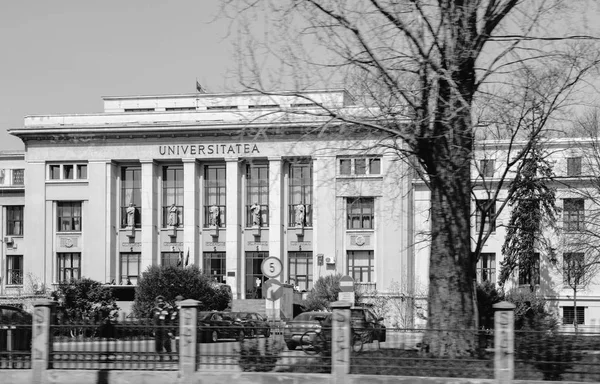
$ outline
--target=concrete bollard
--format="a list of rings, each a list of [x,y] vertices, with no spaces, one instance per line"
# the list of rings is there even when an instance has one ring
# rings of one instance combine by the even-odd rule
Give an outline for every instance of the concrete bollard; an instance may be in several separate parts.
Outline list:
[[[188,382],[193,376],[196,370],[197,350],[197,315],[200,302],[192,299],[187,299],[180,302],[179,325],[179,376],[182,382]]]
[[[502,302],[492,305],[495,311],[494,318],[494,349],[495,353],[494,364],[494,371],[496,383],[503,384],[512,383],[514,376],[514,313],[515,305],[508,302]]]
[[[51,350],[50,329],[52,314],[56,302],[49,300],[40,300],[34,303],[32,342],[32,383],[39,384],[46,382],[46,371],[49,367],[50,355]]]
[[[351,340],[350,311],[351,303],[347,302],[338,301],[331,304],[332,312],[332,328],[331,355],[332,373],[334,382],[341,383],[346,382],[346,376],[350,371],[350,356]]]

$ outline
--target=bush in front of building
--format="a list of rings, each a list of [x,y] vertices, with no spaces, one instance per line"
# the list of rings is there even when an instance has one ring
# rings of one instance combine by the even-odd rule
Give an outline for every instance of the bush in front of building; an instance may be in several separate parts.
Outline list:
[[[322,276],[315,281],[312,289],[308,294],[306,300],[303,301],[302,305],[305,311],[331,311],[331,303],[338,301],[338,296],[341,291],[340,285],[340,281],[343,275],[338,273],[324,276]],[[354,286],[355,296],[355,305],[360,302],[361,292],[357,290],[357,285]]]
[[[58,303],[58,319],[64,323],[79,323],[83,322],[92,323],[100,323],[116,319],[119,308],[114,297],[111,288],[99,282],[88,278],[82,278],[82,279],[66,282],[59,283],[57,290],[52,292],[52,296]]]
[[[199,310],[225,310],[230,303],[231,298],[228,292],[217,285],[197,267],[193,265],[185,268],[173,266],[150,266],[142,275],[135,292],[133,311],[135,317],[145,319],[150,318],[157,296],[162,295],[168,303],[174,306],[176,297],[180,295],[185,299],[192,299],[200,301]]]

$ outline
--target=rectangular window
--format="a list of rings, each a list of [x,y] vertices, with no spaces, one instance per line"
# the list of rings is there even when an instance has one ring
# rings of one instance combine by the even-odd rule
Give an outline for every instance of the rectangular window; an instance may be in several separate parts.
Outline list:
[[[78,164],[80,165],[76,165],[77,169],[77,174],[76,178],[79,179],[87,179],[87,165],[83,164]]]
[[[58,267],[58,276],[57,278],[58,282],[70,282],[81,278],[81,253],[57,253]]]
[[[374,229],[374,198],[347,198],[347,229]]]
[[[584,277],[585,279],[584,272],[585,274],[584,264],[585,260],[584,257],[584,253],[580,253],[563,253],[563,278],[564,284],[570,287],[575,287],[582,284]]]
[[[64,179],[73,179],[74,177],[74,165],[72,164],[65,164],[64,166],[63,164],[63,169]]]
[[[485,177],[490,178],[494,176],[494,171],[495,161],[492,159],[484,159],[480,160],[480,173],[482,177]]]
[[[347,274],[353,278],[355,282],[362,283],[374,283],[374,255],[373,251],[347,251],[348,260],[347,264],[348,268],[348,272]]]
[[[121,167],[121,229],[129,226],[139,228],[141,227],[141,211],[142,207],[141,190],[141,167]]]
[[[572,158],[567,158],[567,176],[581,176],[582,166],[582,161],[581,157],[570,157]]]
[[[269,210],[269,172],[268,165],[264,164],[248,164],[246,171],[246,227],[259,226],[268,226]]]
[[[289,203],[288,212],[288,226],[302,226],[312,227],[312,186],[313,182],[312,175],[312,163],[308,162],[304,163],[299,162],[290,164],[289,173],[289,192],[288,199]]]
[[[226,283],[225,277],[226,271],[226,256],[225,252],[204,252],[203,256],[204,260],[203,262],[204,266],[203,268],[204,274],[210,276],[210,278],[218,283]]]
[[[120,253],[120,285],[137,285],[140,274],[140,267],[141,253]]]
[[[12,178],[13,184],[11,185],[24,185],[24,169],[14,169],[12,170],[12,174],[13,180]]]
[[[289,283],[298,287],[300,291],[310,291],[313,287],[313,256],[312,252],[288,252],[288,259]]]
[[[495,284],[496,282],[496,275],[495,277],[496,270],[496,266],[495,253],[482,253],[477,263],[477,280],[479,283],[488,282]]]
[[[540,254],[536,252],[533,257],[533,264],[530,269],[523,268],[519,267],[519,285],[525,285],[534,286],[540,284]]]
[[[496,212],[496,206],[495,201],[491,200],[483,199],[485,200],[476,200],[476,228],[475,226],[476,231],[482,230],[484,234],[489,231],[495,232],[496,226],[496,222],[495,218]],[[484,220],[483,227],[482,226],[482,220]]]
[[[179,265],[182,265],[183,261],[183,257],[184,257],[182,252],[162,252],[161,255],[161,265],[164,266],[173,266],[175,267]]]
[[[61,178],[61,166],[59,165],[55,164],[53,165],[49,165],[49,179],[54,180],[60,180]]]
[[[339,158],[339,175],[377,175],[381,174],[381,158],[377,157],[358,157],[354,158]]]
[[[268,252],[245,252],[246,262],[246,280],[245,284],[246,290],[246,299],[262,299],[262,285],[267,279],[262,273],[261,266],[263,261],[269,256]]]
[[[565,231],[580,231],[584,229],[584,220],[585,216],[584,211],[584,199],[576,198],[572,198],[568,199],[563,199],[563,223]]]
[[[162,191],[163,201],[163,228],[170,226],[178,227],[183,225],[183,167],[165,166],[163,169]]]
[[[212,226],[221,227],[225,227],[226,209],[226,170],[225,165],[208,165],[205,167],[204,182],[204,227],[208,227]]]
[[[23,255],[6,255],[6,285],[23,285]]]
[[[61,202],[63,201],[57,203],[58,231],[59,232],[80,232],[82,227],[81,206],[81,202]]]
[[[82,164],[69,163],[65,164],[48,164],[48,180],[83,180],[87,179],[87,164]]]
[[[574,325],[576,319],[577,324],[585,324],[585,307],[579,307],[581,306],[575,307],[572,306],[568,307],[563,307],[563,325]]]
[[[24,206],[7,206],[7,215],[6,234],[12,236],[23,236],[23,224]]]

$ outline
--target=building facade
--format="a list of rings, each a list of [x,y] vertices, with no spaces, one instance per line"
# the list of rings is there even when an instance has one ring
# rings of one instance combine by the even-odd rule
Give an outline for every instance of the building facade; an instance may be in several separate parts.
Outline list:
[[[278,279],[308,291],[319,276],[335,272],[347,274],[369,289],[380,288],[411,275],[412,259],[407,229],[411,224],[409,200],[397,198],[409,192],[410,180],[400,185],[397,177],[403,166],[392,155],[374,146],[375,138],[349,136],[338,129],[314,130],[326,120],[312,112],[316,106],[294,95],[271,97],[254,94],[198,94],[190,95],[104,98],[104,112],[93,115],[26,116],[24,127],[10,131],[26,143],[20,158],[1,158],[6,174],[20,175],[21,184],[3,187],[0,202],[3,208],[3,234],[12,240],[3,242],[3,293],[26,291],[28,284],[51,288],[60,282],[85,277],[118,285],[135,285],[148,265],[196,265],[217,282],[230,285],[235,299],[261,298],[261,287],[267,278],[260,268],[267,256],[279,258],[284,269]],[[303,95],[331,108],[351,108],[351,97],[344,91],[316,92]],[[20,273],[20,280],[7,278],[11,274]]]

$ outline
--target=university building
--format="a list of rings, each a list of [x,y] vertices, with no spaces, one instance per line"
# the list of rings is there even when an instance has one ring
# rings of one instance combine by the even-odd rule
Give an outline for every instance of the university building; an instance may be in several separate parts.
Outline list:
[[[9,130],[26,144],[24,153],[4,153],[0,159],[4,180],[0,185],[0,205],[2,209],[2,294],[18,294],[34,286],[52,289],[59,282],[85,277],[118,285],[134,285],[149,265],[196,265],[217,282],[230,285],[235,299],[259,299],[265,277],[260,267],[266,257],[280,258],[284,269],[278,279],[308,291],[318,277],[335,272],[349,275],[366,288],[381,289],[412,275],[413,258],[410,245],[410,200],[401,198],[410,192],[410,179],[398,182],[403,166],[394,156],[373,145],[377,139],[366,132],[355,138],[338,125],[325,126],[326,118],[315,114],[319,109],[313,102],[331,108],[352,108],[352,97],[343,90],[307,92],[304,97],[259,95],[250,93],[120,97],[105,97],[103,113],[83,115],[26,116],[23,128]]]
[[[0,153],[1,296],[8,297],[55,289],[56,283],[84,277],[120,286],[136,285],[143,271],[151,265],[195,265],[217,282],[230,285],[235,300],[263,299],[260,288],[267,279],[260,266],[267,257],[279,258],[283,267],[278,279],[308,291],[318,277],[333,273],[349,274],[363,290],[396,297],[415,296],[421,303],[407,310],[419,323],[426,313],[429,249],[429,191],[397,154],[381,145],[383,138],[374,131],[350,129],[339,123],[332,123],[322,108],[343,110],[347,113],[364,113],[344,89],[272,96],[253,93],[104,97],[104,112],[84,115],[25,116],[24,125],[9,132],[24,141],[25,151]],[[586,326],[600,317],[600,285],[595,280],[577,293],[577,305],[554,256],[585,258],[585,252],[567,250],[568,236],[589,223],[596,206],[592,169],[586,160],[593,146],[590,140],[558,139],[547,143],[556,176],[557,204],[563,209],[557,219],[564,233],[555,239],[556,256],[540,249],[539,262],[532,271],[516,271],[505,287],[526,290],[532,287],[547,300],[566,325],[577,321]],[[510,148],[506,143],[479,143],[475,157],[474,174],[473,229],[480,226],[482,206],[494,213],[507,196],[504,190],[493,203],[484,186],[499,182]],[[497,281],[510,209],[506,207],[498,217],[484,224],[493,228],[478,264],[478,281]],[[390,310],[387,324],[393,326],[413,323],[399,320],[404,315]]]

